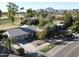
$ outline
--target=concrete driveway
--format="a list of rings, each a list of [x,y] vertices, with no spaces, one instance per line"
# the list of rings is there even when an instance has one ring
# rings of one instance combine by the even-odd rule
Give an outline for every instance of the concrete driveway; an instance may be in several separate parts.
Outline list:
[[[21,47],[25,49],[25,51],[31,52],[35,52],[35,46],[30,43],[26,44],[20,44]]]

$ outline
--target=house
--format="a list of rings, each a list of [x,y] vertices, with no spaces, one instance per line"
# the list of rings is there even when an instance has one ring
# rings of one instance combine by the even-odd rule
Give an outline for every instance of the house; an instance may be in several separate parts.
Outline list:
[[[53,21],[54,24],[58,26],[63,26],[64,25],[64,21],[58,20]]]
[[[33,17],[29,19],[30,21],[29,25],[30,24],[31,25],[35,25],[39,24],[39,21],[37,17]]]
[[[15,41],[19,41],[27,38],[32,38],[34,36],[36,32],[40,32],[44,30],[40,29],[38,29],[40,28],[35,26],[29,25],[31,26],[25,25],[21,26],[18,26],[20,27],[10,29],[6,29],[6,32],[4,34],[8,35],[9,38],[13,38],[17,40]]]

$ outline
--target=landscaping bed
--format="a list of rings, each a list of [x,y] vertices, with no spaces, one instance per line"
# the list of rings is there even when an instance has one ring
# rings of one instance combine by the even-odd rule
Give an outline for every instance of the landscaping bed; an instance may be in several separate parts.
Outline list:
[[[48,51],[56,46],[55,44],[49,44],[49,45],[40,50],[40,51],[45,53],[48,52]]]
[[[47,42],[44,40],[35,40],[30,43],[32,44],[36,47],[37,47]]]

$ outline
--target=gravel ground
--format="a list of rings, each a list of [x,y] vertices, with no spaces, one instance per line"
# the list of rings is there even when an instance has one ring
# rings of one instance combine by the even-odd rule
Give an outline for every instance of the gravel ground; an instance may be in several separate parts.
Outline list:
[[[37,47],[45,43],[47,43],[43,40],[34,40],[36,41],[32,41],[31,44],[32,44],[36,47]]]

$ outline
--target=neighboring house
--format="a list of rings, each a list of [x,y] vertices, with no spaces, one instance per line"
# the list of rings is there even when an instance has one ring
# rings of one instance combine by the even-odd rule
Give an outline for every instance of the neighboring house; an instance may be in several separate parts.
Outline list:
[[[30,25],[35,25],[39,24],[39,22],[38,18],[34,17],[33,17],[29,19],[30,21]]]
[[[25,39],[27,38],[30,38],[34,36],[36,32],[40,32],[44,30],[37,28],[39,27],[34,26],[30,26],[24,25],[22,26],[20,26],[16,28],[9,29],[8,28],[4,34],[8,35],[8,37],[13,38],[18,40],[16,41]]]
[[[69,29],[63,29],[64,25],[64,21],[58,20],[53,21],[54,24],[60,27],[59,30],[60,28],[60,32],[71,32],[71,30]]]
[[[64,25],[64,21],[56,20],[52,22],[54,23],[54,24],[58,26],[63,26]]]

